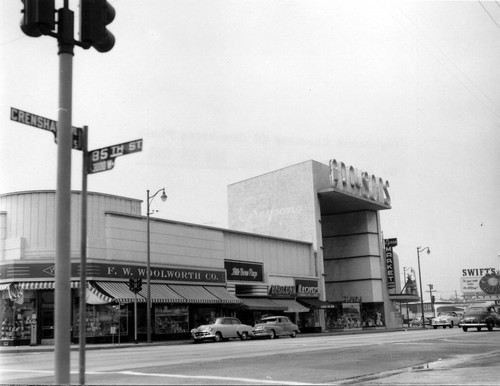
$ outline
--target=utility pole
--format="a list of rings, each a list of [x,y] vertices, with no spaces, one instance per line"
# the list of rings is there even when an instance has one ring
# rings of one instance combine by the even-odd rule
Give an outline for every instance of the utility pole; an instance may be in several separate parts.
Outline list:
[[[429,291],[426,291],[430,293],[431,305],[431,309],[434,316],[435,313],[435,309],[434,305],[435,301],[435,297],[432,295],[433,289],[433,284],[428,284],[429,288]]]

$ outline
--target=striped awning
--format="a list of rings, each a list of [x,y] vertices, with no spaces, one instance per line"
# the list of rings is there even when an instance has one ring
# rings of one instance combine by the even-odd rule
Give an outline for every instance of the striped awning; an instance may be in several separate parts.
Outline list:
[[[150,288],[151,302],[156,303],[180,303],[180,302],[184,303],[185,299],[174,291],[168,286],[164,284],[150,284]],[[147,299],[147,288],[143,281],[142,290],[137,294]]]
[[[182,285],[170,285],[168,286],[178,294],[184,298],[187,303],[221,303],[221,300],[208,291],[202,286]]]
[[[241,298],[242,302],[242,309],[268,311],[272,310],[277,311],[285,311],[289,307],[282,305],[278,304],[268,298],[260,297],[260,298],[257,297],[253,298]]]
[[[95,304],[93,305],[102,304],[106,304],[111,303],[115,301],[113,298],[106,295],[93,286],[91,283],[87,283],[86,298],[86,303],[89,304]]]
[[[103,292],[110,297],[121,303],[129,303],[134,302],[135,296],[133,292],[128,288],[128,283],[120,282],[96,282],[92,284],[101,292]],[[146,302],[146,299],[138,294],[137,297],[137,302]]]
[[[221,303],[228,304],[241,304],[242,302],[240,299],[230,293],[226,288],[219,286],[205,286],[203,287],[213,295],[220,299]]]
[[[283,311],[287,313],[302,312],[309,312],[309,308],[306,307],[300,304],[294,300],[292,299],[272,299],[272,302],[282,306],[287,307],[287,308]]]
[[[25,290],[51,290],[55,289],[55,281],[38,281],[36,282],[16,282],[19,286],[20,289]],[[70,286],[73,289],[80,288],[80,281],[71,281]],[[7,290],[11,283],[4,283],[0,285],[0,291]]]

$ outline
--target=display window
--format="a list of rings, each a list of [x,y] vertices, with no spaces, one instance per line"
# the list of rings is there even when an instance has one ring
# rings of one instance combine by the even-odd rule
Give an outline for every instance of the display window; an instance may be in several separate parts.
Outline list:
[[[385,327],[384,308],[384,303],[362,303],[362,327]]]
[[[87,304],[85,322],[86,338],[105,337],[111,337],[115,335],[126,336],[128,335],[128,311],[127,306],[106,304],[107,305],[91,305]],[[75,338],[79,337],[80,319],[80,314],[78,306],[74,312],[73,335]]]
[[[189,333],[189,312],[187,304],[182,306],[166,304],[154,307],[155,318],[154,325],[154,334],[170,334]]]
[[[13,288],[11,293],[9,287],[9,294],[6,290],[6,296],[2,296],[0,314],[0,320],[2,321],[1,332],[1,338],[2,345],[9,345],[14,344],[18,345],[26,344],[30,344],[32,329],[32,325],[36,327],[37,318],[35,292],[30,290],[21,290],[17,288]]]
[[[208,324],[216,318],[222,316],[226,315],[221,315],[220,311],[214,307],[196,307],[191,314],[191,326],[194,328],[199,326]]]
[[[365,328],[374,327],[384,327],[385,325],[384,310],[383,303],[345,303],[337,302],[335,308],[326,310],[326,327],[328,330],[341,329]]]

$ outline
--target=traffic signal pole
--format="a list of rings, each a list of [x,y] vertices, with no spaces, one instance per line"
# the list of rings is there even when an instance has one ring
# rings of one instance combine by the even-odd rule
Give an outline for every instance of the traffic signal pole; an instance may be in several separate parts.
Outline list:
[[[74,22],[73,12],[68,8],[68,0],[65,0],[64,8],[59,9],[59,34],[58,38],[59,56],[59,90],[57,147],[57,181],[56,204],[56,250],[55,273],[55,317],[54,321],[55,347],[55,384],[66,385],[70,384],[70,375],[71,301],[70,273],[71,269],[71,233],[70,228],[71,222],[70,218],[71,208],[71,161],[72,139],[72,90],[73,52],[74,44],[73,40]]]

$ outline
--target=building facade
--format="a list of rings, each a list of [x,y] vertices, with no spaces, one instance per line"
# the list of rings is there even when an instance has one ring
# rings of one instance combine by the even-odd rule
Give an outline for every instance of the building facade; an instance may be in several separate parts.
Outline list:
[[[238,316],[251,325],[261,316],[285,312],[296,321],[300,312],[309,312],[308,308],[296,302],[297,296],[315,300],[319,293],[311,243],[151,218],[150,223],[151,332],[153,341],[188,337],[190,329],[221,315]],[[147,329],[147,316],[146,305],[147,218],[141,215],[141,200],[89,192],[87,207],[86,312],[85,325],[88,342],[99,342],[144,340]],[[55,191],[31,191],[0,195],[0,281],[2,334],[1,345],[11,345],[50,343],[54,336],[55,226]],[[68,310],[72,321],[72,341],[78,341],[80,321],[79,300],[80,296],[81,194],[73,191],[71,212],[71,275],[72,309]],[[136,294],[129,289],[129,279],[142,279],[142,289]]]

